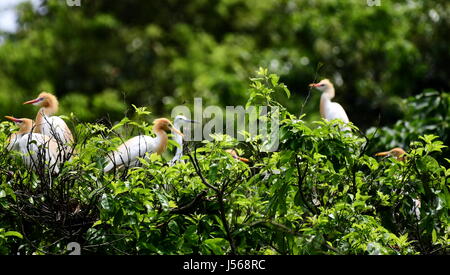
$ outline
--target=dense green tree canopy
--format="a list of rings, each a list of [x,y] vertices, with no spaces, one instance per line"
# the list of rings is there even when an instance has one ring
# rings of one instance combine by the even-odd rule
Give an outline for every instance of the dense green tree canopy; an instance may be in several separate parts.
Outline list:
[[[249,254],[253,255],[344,254],[448,254],[450,246],[450,177],[449,160],[442,152],[447,148],[437,136],[429,134],[414,138],[414,132],[383,128],[389,134],[384,141],[358,134],[358,129],[353,126],[354,134],[343,133],[333,122],[317,121],[310,125],[289,112],[280,104],[280,145],[276,152],[261,152],[261,140],[256,135],[240,143],[228,135],[215,134],[213,140],[189,145],[182,162],[169,166],[165,156],[149,155],[141,161],[141,166],[129,169],[115,169],[110,173],[103,173],[106,157],[122,140],[117,131],[127,126],[149,132],[152,127],[138,122],[149,115],[144,109],[136,109],[137,121],[124,119],[112,129],[98,124],[77,124],[75,134],[77,140],[76,155],[62,165],[60,173],[52,174],[43,164],[32,170],[24,168],[16,152],[7,150],[5,141],[11,130],[11,123],[0,122],[0,254],[68,254],[68,244],[75,242],[80,246],[82,254],[130,254],[134,255],[175,254]],[[261,69],[252,81],[249,104],[278,104],[273,97],[289,93],[285,85],[278,82],[278,76]],[[402,160],[394,158],[375,158],[367,151],[371,142],[388,144],[392,139],[406,137],[411,140],[410,147]],[[250,158],[249,164],[239,161],[226,152],[226,148],[238,148],[240,154]],[[445,100],[430,92],[424,96],[439,102]],[[261,121],[274,113],[269,112],[260,116]],[[415,107],[416,103],[412,98],[407,106]],[[441,131],[438,124],[433,131]]]
[[[450,6],[448,1],[381,1],[381,6],[369,6],[366,1],[302,0],[131,0],[127,1],[81,0],[81,7],[70,7],[62,0],[44,0],[36,10],[28,2],[19,6],[19,29],[13,33],[3,33],[0,48],[0,114],[34,118],[37,109],[21,104],[44,90],[54,93],[60,98],[61,113],[74,134],[73,154],[62,162],[56,174],[44,163],[28,169],[20,153],[9,148],[11,133],[18,129],[10,122],[0,121],[0,254],[68,254],[68,243],[79,243],[82,254],[253,254],[258,255],[289,254],[450,254],[450,177],[449,140],[450,136],[449,51],[448,41]],[[147,154],[136,167],[104,171],[105,164],[120,143],[137,133],[152,134],[152,119],[162,116],[169,117],[174,106],[183,105],[192,108],[196,97],[203,98],[203,105],[228,105],[277,106],[279,111],[279,145],[275,151],[264,152],[261,136],[247,136],[243,142],[222,133],[211,134],[211,140],[185,141],[183,161],[171,166],[168,161],[176,147],[172,141],[163,155]],[[336,100],[343,105],[350,118],[351,133],[341,131],[337,121],[321,120],[319,113],[319,93],[309,88],[308,84],[328,77],[336,86]],[[407,153],[400,158],[375,156],[375,152],[386,151],[394,147],[403,147]],[[225,151],[232,148],[249,160],[246,164]],[[274,114],[271,110],[258,115],[258,121],[269,121]]]
[[[64,114],[72,112],[82,121],[91,121],[109,116],[113,121],[120,119],[132,103],[147,106],[157,115],[168,115],[173,106],[192,103],[194,97],[203,97],[207,104],[232,105],[244,103],[249,76],[260,66],[267,67],[272,72],[277,73],[293,92],[293,99],[284,102],[293,113],[300,114],[301,105],[308,97],[308,83],[324,77],[330,78],[337,86],[337,100],[347,109],[351,120],[362,129],[375,125],[380,114],[382,125],[392,124],[399,118],[404,107],[400,98],[415,95],[430,87],[440,92],[449,90],[448,72],[449,54],[448,41],[450,4],[446,1],[381,1],[381,6],[368,6],[366,1],[247,0],[139,1],[82,1],[82,7],[68,7],[64,1],[47,0],[35,11],[28,3],[19,7],[19,29],[17,33],[5,34],[6,39],[0,47],[0,101],[2,113],[32,116],[32,111],[21,108],[21,102],[44,90],[56,93],[61,99]],[[313,93],[304,109],[310,121],[318,118],[318,93]]]

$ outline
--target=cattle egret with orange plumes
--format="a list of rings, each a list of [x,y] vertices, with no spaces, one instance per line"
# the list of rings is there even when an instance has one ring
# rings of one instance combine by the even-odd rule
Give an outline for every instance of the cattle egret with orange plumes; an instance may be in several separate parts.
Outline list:
[[[241,161],[247,163],[251,161],[249,159],[240,157],[237,153],[236,150],[232,149],[228,149],[224,151],[228,153],[233,157],[233,158]]]
[[[393,157],[399,161],[405,161],[405,156],[406,152],[401,148],[397,147],[398,148],[394,148],[389,151],[376,153],[375,156],[382,156],[389,157]]]
[[[138,166],[140,162],[138,158],[142,158],[146,156],[146,153],[153,154],[151,153],[156,153],[160,155],[166,150],[168,141],[168,136],[166,132],[172,130],[179,135],[184,136],[179,130],[175,128],[169,120],[165,118],[161,118],[154,120],[153,132],[156,134],[156,138],[144,135],[139,135],[128,140],[121,145],[109,155],[110,160],[104,169],[104,172],[108,172],[114,168],[122,166],[129,167]]]
[[[335,90],[333,85],[328,79],[324,79],[317,83],[313,83],[308,86],[313,87],[322,92],[320,103],[320,111],[321,117],[329,121],[334,119],[338,119],[342,120],[345,124],[349,123],[348,117],[343,107],[338,103],[330,101],[335,97]],[[341,130],[350,131],[350,127],[342,127]]]
[[[25,102],[24,104],[32,104],[41,107],[37,114],[35,122],[36,124],[35,132],[38,133],[55,138],[55,139],[58,144],[63,146],[65,154],[67,154],[71,151],[69,145],[73,143],[74,140],[71,132],[64,120],[57,116],[52,116],[58,111],[59,105],[57,98],[53,95],[42,91],[36,99]]]
[[[17,118],[9,116],[6,116],[7,119],[14,122],[19,127],[19,131],[11,135],[8,139],[9,142],[8,147],[9,150],[14,150],[20,152],[25,163],[29,168],[38,169],[40,164],[44,165],[55,173],[59,173],[58,158],[59,153],[57,144],[53,138],[37,133],[31,133],[33,129],[34,125],[33,121],[31,119],[23,118]]]

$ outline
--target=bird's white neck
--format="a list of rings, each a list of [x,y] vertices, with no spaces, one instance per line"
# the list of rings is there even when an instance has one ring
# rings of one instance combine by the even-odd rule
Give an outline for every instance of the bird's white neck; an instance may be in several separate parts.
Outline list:
[[[335,96],[335,91],[334,87],[327,87],[327,89],[326,90],[322,92],[322,98],[326,98],[330,100],[334,98]]]
[[[171,165],[175,164],[177,162],[182,158],[183,152],[183,137],[176,132],[172,130],[173,138],[173,139],[178,145],[178,146],[174,155],[170,162]],[[175,128],[181,131],[182,124],[177,120],[176,120],[174,125],[174,129]]]
[[[38,133],[42,133],[42,127],[43,123],[45,123],[49,116],[50,116],[55,113],[50,109],[46,107],[42,107],[38,112],[36,118],[36,128],[34,131]]]
[[[176,152],[173,158],[172,157],[172,162],[175,162],[180,160],[182,156],[183,152],[183,140],[182,136],[174,132],[173,133],[174,137],[173,139],[179,146],[176,148]],[[178,127],[177,129],[179,129]]]
[[[175,133],[174,135],[175,135],[174,139],[177,143],[179,146],[178,148],[177,146],[176,153],[177,155],[182,154],[183,150],[183,140],[182,136],[179,135]]]
[[[333,87],[329,87],[323,92],[322,92],[320,104],[320,113],[323,118],[326,118],[325,111],[327,107],[331,102],[331,99],[334,98],[335,94],[335,91]]]
[[[183,137],[176,132],[174,131],[172,131],[172,133],[174,136],[173,140],[179,145],[176,150],[176,155],[181,155],[183,151]],[[179,130],[181,131],[181,127],[182,127],[181,123],[175,123],[174,127]]]

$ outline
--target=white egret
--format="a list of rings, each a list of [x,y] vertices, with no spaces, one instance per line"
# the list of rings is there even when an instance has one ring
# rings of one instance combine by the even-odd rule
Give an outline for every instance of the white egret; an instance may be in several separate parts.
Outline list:
[[[320,111],[321,117],[329,121],[335,119],[339,119],[346,124],[349,123],[348,117],[343,107],[338,103],[330,101],[335,97],[335,90],[333,85],[328,79],[324,79],[317,83],[313,83],[308,85],[317,89],[322,92],[320,103]],[[346,131],[350,131],[350,127],[342,127],[341,130]]]
[[[147,153],[156,153],[161,155],[167,149],[168,137],[166,131],[172,130],[182,137],[183,135],[179,130],[175,128],[169,120],[165,118],[161,118],[154,121],[153,132],[157,135],[154,138],[146,135],[139,135],[128,140],[122,144],[114,151],[109,156],[109,161],[104,170],[104,172],[108,172],[114,168],[122,166],[131,167],[139,165],[139,158],[145,157]]]
[[[71,148],[70,146],[74,141],[72,133],[63,119],[57,116],[52,116],[58,111],[59,105],[57,98],[53,95],[42,91],[36,99],[25,102],[24,104],[32,104],[41,107],[38,112],[35,120],[36,126],[34,132],[43,134],[44,135],[52,137],[56,140],[57,144],[63,148],[64,153],[64,160],[71,152]]]
[[[6,116],[7,119],[12,121],[19,127],[19,131],[11,135],[8,139],[9,142],[8,147],[9,150],[14,150],[20,152],[26,166],[36,170],[40,168],[40,165],[45,165],[45,167],[50,169],[55,173],[59,173],[59,166],[58,157],[59,153],[58,146],[54,139],[38,133],[31,133],[34,126],[32,119],[22,118],[18,119],[10,116]]]

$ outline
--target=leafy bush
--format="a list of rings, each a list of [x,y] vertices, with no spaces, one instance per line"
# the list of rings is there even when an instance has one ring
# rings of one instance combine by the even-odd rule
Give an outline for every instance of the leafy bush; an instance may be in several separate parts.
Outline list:
[[[420,135],[429,134],[438,135],[445,144],[449,144],[450,140],[450,94],[446,93],[441,93],[431,90],[425,90],[422,94],[402,100],[400,107],[404,114],[404,118],[398,121],[391,127],[383,127],[380,129],[373,127],[368,130],[368,135],[373,135],[376,131],[377,133],[371,143],[371,148],[380,148],[384,146],[391,148],[399,146],[407,146],[412,142],[418,139]],[[445,151],[448,153],[448,147]]]
[[[450,222],[449,161],[440,155],[446,148],[436,135],[420,132],[408,133],[404,140],[411,141],[405,162],[391,158],[376,159],[368,153],[373,144],[388,149],[391,144],[388,137],[382,137],[370,132],[366,135],[352,125],[352,135],[339,131],[339,121],[317,121],[310,124],[288,112],[286,108],[275,100],[274,96],[290,95],[288,88],[279,81],[279,77],[262,69],[251,80],[249,105],[279,106],[280,115],[280,146],[276,152],[263,152],[261,137],[247,136],[245,142],[239,142],[226,135],[214,134],[211,141],[190,142],[182,162],[170,167],[164,157],[153,155],[148,159],[141,159],[142,166],[104,174],[102,170],[106,155],[127,135],[132,135],[131,127],[142,133],[149,133],[151,126],[142,122],[149,113],[143,108],[135,108],[137,114],[134,120],[126,118],[111,129],[99,124],[78,124],[74,130],[78,141],[75,156],[65,164],[60,174],[50,179],[24,169],[17,157],[6,150],[4,144],[0,149],[0,234],[1,254],[66,254],[68,242],[80,242],[82,254],[262,254],[448,254],[450,250]],[[238,161],[223,150],[235,147],[241,154],[250,158],[249,164]],[[0,140],[4,143],[11,130],[11,123],[2,122],[0,126]],[[273,114],[268,112],[258,119],[266,119]],[[447,127],[442,123],[442,131],[448,131]],[[418,200],[421,208],[415,207]],[[428,91],[421,96],[428,97]]]

